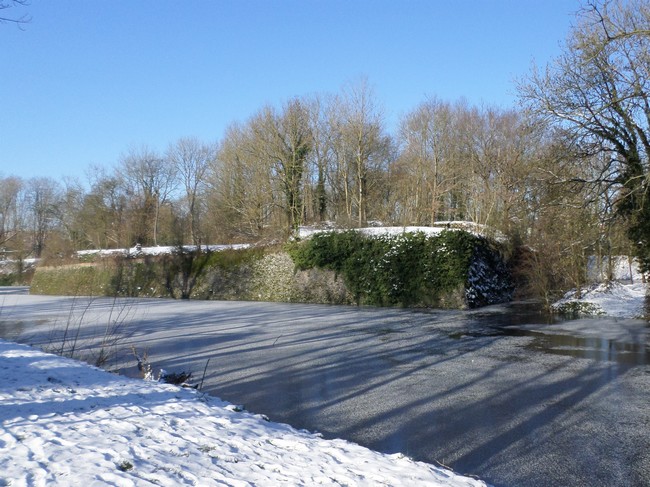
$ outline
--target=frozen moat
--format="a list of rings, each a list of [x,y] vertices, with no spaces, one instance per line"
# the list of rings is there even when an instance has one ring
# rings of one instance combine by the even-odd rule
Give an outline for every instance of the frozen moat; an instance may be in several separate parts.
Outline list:
[[[2,337],[19,341],[96,357],[98,343],[113,353],[111,366],[131,375],[136,373],[131,347],[146,353],[154,367],[174,371],[192,371],[207,392],[296,427],[320,431],[326,437],[343,437],[384,452],[402,452],[416,459],[447,465],[464,474],[474,474],[497,486],[603,485],[650,485],[650,365],[648,361],[648,328],[646,322],[631,320],[583,320],[546,324],[544,317],[527,307],[495,307],[473,311],[422,311],[269,303],[67,298],[21,295],[2,295],[0,318]]]

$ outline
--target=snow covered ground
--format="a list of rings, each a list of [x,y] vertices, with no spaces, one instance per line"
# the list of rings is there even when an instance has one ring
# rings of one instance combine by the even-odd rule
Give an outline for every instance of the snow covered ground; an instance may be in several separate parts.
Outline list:
[[[639,281],[632,284],[627,284],[615,281],[607,283],[598,283],[581,290],[580,297],[577,297],[576,290],[569,291],[562,299],[553,304],[552,308],[558,311],[566,310],[570,313],[572,309],[576,315],[610,316],[620,318],[642,318],[646,313],[645,307],[646,303],[647,285]]]
[[[605,268],[609,263],[597,264],[594,258],[590,259],[588,267],[588,278],[594,283],[589,286],[581,289],[579,294],[575,289],[566,293],[563,298],[553,304],[552,308],[558,311],[567,310],[573,310],[575,315],[603,315],[621,318],[638,318],[646,315],[646,298],[648,290],[642,274],[638,270],[638,263],[625,256],[613,257],[610,267],[612,281],[604,282],[608,273]]]
[[[3,379],[0,386],[0,486],[127,486],[168,485],[233,486],[318,485],[377,486],[485,486],[483,482],[398,455],[381,454],[343,440],[326,440],[314,434],[294,429],[287,425],[268,422],[265,417],[247,413],[234,406],[195,391],[161,383],[124,378],[72,360],[48,354],[30,347],[0,340],[0,369]]]

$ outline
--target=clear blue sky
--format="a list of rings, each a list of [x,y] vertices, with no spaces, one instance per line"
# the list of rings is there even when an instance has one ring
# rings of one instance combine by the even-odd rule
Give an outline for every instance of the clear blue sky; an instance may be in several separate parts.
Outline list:
[[[129,147],[144,145],[162,152],[181,136],[195,136],[206,142],[219,141],[230,122],[243,121],[267,103],[278,106],[293,96],[339,92],[343,85],[366,76],[385,112],[391,132],[400,116],[431,95],[452,102],[464,96],[469,103],[512,107],[517,101],[513,80],[529,72],[533,61],[542,66],[556,57],[580,6],[580,0],[189,0],[31,0],[30,7],[4,10],[3,15],[30,14],[33,20],[21,30],[10,24],[0,24],[0,175],[71,177],[84,181],[91,164],[112,167]]]

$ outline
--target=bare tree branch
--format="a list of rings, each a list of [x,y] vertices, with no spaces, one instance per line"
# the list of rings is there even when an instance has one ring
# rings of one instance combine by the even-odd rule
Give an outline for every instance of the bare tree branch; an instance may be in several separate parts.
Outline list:
[[[32,19],[30,15],[26,13],[17,17],[13,16],[8,16],[0,15],[0,23],[13,23],[17,25],[21,28],[24,24],[29,23]],[[29,5],[28,0],[0,0],[0,11],[6,10],[16,6],[21,7],[25,7]]]

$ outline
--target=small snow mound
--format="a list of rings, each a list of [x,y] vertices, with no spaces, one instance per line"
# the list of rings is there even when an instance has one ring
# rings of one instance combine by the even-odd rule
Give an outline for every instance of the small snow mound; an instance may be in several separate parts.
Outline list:
[[[629,318],[643,317],[647,290],[646,283],[625,284],[614,280],[607,283],[600,283],[581,289],[579,294],[575,289],[567,292],[563,298],[552,305],[552,310],[561,314],[576,316],[592,316],[605,315],[614,317]]]

